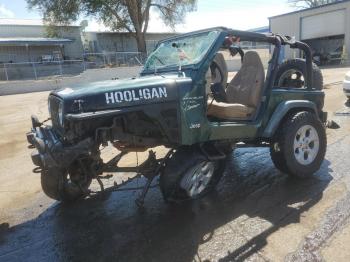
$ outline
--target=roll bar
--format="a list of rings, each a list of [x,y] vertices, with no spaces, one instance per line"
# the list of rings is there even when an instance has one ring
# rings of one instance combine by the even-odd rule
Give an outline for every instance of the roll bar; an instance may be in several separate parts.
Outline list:
[[[306,60],[306,75],[305,77],[307,89],[312,89],[313,83],[313,73],[312,56],[312,52],[310,47],[305,43],[300,41],[296,41],[292,38],[288,36],[283,36],[277,35],[277,37],[280,37],[282,41],[281,42],[282,45],[289,45],[291,49],[292,48],[296,48],[301,50],[304,52]]]
[[[292,49],[299,49],[303,51],[305,55],[306,61],[306,71],[305,80],[307,89],[312,89],[313,83],[313,73],[312,56],[312,52],[310,47],[305,43],[300,41],[296,41],[292,38],[288,36],[284,36],[276,34],[269,33],[269,34],[254,33],[254,32],[235,30],[230,29],[226,31],[230,34],[241,37],[241,41],[244,41],[267,42],[274,45],[278,52],[277,57],[277,62],[280,52],[281,46],[289,45]]]

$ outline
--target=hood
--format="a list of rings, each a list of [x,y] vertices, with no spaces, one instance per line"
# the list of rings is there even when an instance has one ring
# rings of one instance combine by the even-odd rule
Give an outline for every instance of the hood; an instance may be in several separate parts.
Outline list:
[[[161,76],[159,75],[155,75],[119,80],[111,80],[85,84],[73,87],[65,87],[51,92],[51,95],[58,97],[64,102],[64,109],[65,113],[77,111],[78,103],[83,112],[87,112],[139,105],[153,103],[161,103],[176,100],[178,96],[176,86],[178,81],[190,82],[192,79],[174,74]]]

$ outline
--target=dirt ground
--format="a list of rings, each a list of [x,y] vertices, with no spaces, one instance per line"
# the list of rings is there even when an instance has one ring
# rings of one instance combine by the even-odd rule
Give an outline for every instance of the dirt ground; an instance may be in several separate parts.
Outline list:
[[[349,68],[324,69],[326,100],[325,106],[330,118],[339,124],[341,129],[327,129],[328,145],[326,158],[320,170],[313,178],[301,181],[289,178],[274,168],[267,149],[248,148],[235,150],[229,162],[225,174],[216,191],[203,199],[176,207],[172,207],[164,203],[158,188],[151,189],[143,210],[138,209],[134,203],[138,191],[115,192],[104,198],[91,198],[68,205],[63,205],[48,198],[41,192],[40,175],[32,172],[34,167],[30,159],[30,151],[27,147],[25,134],[30,128],[30,114],[37,114],[41,120],[47,117],[47,92],[0,96],[0,261],[186,261],[322,261],[350,261],[350,166],[348,157],[350,153],[350,114],[350,108],[342,91],[341,81]],[[136,161],[133,153],[127,159],[129,164]],[[164,154],[164,150],[158,149],[158,154]]]

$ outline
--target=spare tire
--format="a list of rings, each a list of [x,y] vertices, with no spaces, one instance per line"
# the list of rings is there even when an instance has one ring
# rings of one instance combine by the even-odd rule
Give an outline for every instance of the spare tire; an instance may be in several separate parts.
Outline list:
[[[305,83],[306,67],[306,63],[305,59],[290,59],[292,60],[287,60],[278,66],[275,82],[274,84],[275,88],[306,88]],[[323,78],[322,73],[318,66],[313,62],[313,84],[312,88],[318,90],[323,90]]]

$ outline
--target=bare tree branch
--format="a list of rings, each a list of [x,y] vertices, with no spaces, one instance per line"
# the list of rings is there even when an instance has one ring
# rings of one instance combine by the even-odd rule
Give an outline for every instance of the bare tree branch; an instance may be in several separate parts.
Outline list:
[[[119,23],[121,23],[126,30],[131,33],[133,32],[126,22],[125,22],[115,10],[111,8],[110,7],[108,4],[104,3],[103,4],[105,7],[107,9],[114,15]]]
[[[147,32],[149,21],[149,16],[151,5],[151,0],[148,0],[146,4],[145,10],[143,14],[144,27],[142,31],[143,31],[143,33]]]
[[[292,6],[297,8],[299,9],[310,8],[320,6],[327,4],[338,2],[340,2],[343,0],[288,0],[287,2]]]

